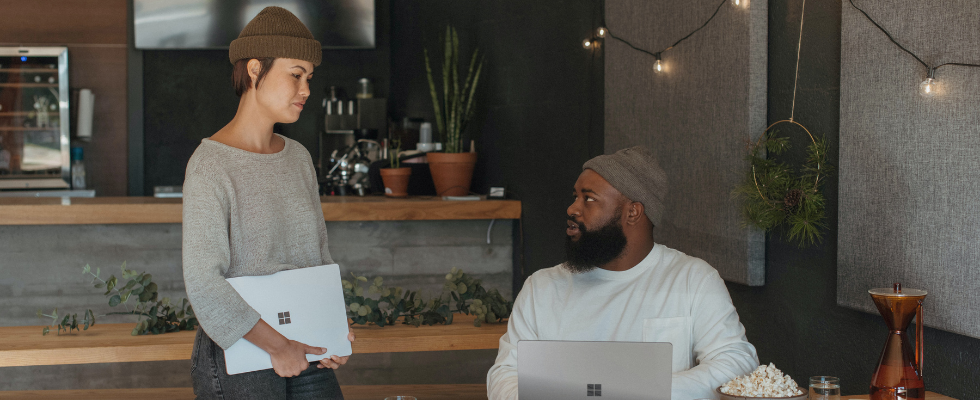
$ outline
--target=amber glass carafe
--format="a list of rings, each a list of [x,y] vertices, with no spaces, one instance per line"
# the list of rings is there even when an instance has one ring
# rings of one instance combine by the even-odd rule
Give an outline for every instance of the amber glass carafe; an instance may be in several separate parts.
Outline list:
[[[922,304],[927,294],[925,290],[909,289],[902,290],[901,284],[896,283],[893,288],[873,289],[868,291],[888,327],[889,333],[878,365],[874,373],[870,387],[870,400],[924,400],[925,393],[922,368],[923,354],[922,315]],[[906,332],[914,314],[916,318],[915,351],[913,351]]]

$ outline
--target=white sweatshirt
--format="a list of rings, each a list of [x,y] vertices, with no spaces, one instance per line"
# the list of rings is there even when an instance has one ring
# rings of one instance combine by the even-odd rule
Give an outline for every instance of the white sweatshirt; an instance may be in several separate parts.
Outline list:
[[[518,398],[517,343],[521,340],[627,341],[670,342],[673,346],[671,399],[678,400],[717,398],[715,389],[733,378],[752,372],[759,364],[754,346],[749,343],[725,285],[715,269],[702,260],[657,244],[644,260],[629,270],[617,272],[600,269],[578,274],[571,273],[561,265],[537,271],[527,281],[517,297],[508,324],[508,330],[500,339],[497,359],[487,376],[489,400],[513,400]]]

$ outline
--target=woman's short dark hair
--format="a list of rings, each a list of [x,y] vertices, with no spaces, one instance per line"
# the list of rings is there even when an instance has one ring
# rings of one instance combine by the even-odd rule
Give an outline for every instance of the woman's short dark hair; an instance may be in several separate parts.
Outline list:
[[[240,97],[252,87],[251,77],[248,73],[247,65],[250,59],[239,59],[234,65],[233,74],[233,84],[237,96]],[[259,83],[261,82],[273,65],[275,58],[256,58],[260,63],[261,67],[256,79],[255,87],[258,88]]]

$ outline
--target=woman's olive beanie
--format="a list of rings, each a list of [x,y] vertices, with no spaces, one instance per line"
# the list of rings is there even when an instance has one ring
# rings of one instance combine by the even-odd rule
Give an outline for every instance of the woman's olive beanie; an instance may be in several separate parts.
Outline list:
[[[281,7],[271,6],[265,8],[247,24],[236,40],[231,41],[229,52],[229,58],[233,65],[240,59],[265,58],[271,57],[296,59],[308,61],[317,66],[321,63],[322,47],[319,41],[315,40],[309,29],[291,12]]]

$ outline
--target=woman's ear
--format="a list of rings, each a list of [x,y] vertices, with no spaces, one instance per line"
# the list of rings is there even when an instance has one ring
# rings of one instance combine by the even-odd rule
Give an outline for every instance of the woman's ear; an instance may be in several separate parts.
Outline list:
[[[642,203],[638,202],[629,202],[626,207],[627,211],[626,215],[627,219],[627,224],[631,225],[635,225],[641,222],[642,219],[645,218],[645,209]]]
[[[251,89],[255,89],[258,77],[261,72],[262,66],[260,61],[256,59],[250,59],[247,63],[247,71],[249,75],[251,84]]]

